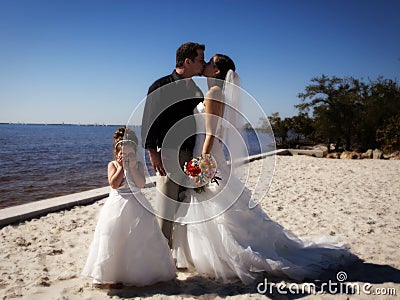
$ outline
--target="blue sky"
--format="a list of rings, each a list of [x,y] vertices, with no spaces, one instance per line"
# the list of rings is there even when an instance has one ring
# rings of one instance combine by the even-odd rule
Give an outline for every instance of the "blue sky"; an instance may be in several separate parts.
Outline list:
[[[298,114],[293,105],[300,103],[297,94],[304,91],[311,78],[322,74],[370,79],[380,76],[392,79],[400,79],[400,0],[348,0],[326,1],[319,0],[247,1],[181,1],[85,0],[0,0],[0,122],[61,123],[92,123],[125,124],[133,110],[145,96],[149,85],[156,79],[171,72],[175,64],[175,51],[182,42],[193,41],[206,44],[206,60],[216,53],[226,53],[234,59],[244,89],[258,101],[267,115],[277,112],[284,117]]]

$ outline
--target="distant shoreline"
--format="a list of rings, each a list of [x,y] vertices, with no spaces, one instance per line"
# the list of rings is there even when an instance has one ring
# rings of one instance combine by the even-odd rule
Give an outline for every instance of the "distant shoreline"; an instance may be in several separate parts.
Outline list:
[[[115,124],[102,124],[98,123],[90,124],[70,123],[29,123],[15,122],[17,123],[9,122],[11,123],[4,122],[0,122],[0,125],[24,125],[47,126],[121,126],[121,127],[125,125]],[[138,126],[140,125],[135,125]]]

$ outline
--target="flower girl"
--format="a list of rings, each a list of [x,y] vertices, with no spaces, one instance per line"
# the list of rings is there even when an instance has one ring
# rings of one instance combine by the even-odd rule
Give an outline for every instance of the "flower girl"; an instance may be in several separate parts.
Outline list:
[[[111,189],[109,196],[101,210],[85,266],[82,274],[93,278],[93,284],[119,284],[140,286],[149,285],[157,282],[170,280],[176,277],[176,270],[167,241],[164,237],[160,229],[155,216],[151,212],[151,205],[139,189],[145,186],[144,168],[142,163],[137,160],[137,138],[134,132],[123,126],[114,133],[114,152],[115,160],[108,163],[108,178]]]

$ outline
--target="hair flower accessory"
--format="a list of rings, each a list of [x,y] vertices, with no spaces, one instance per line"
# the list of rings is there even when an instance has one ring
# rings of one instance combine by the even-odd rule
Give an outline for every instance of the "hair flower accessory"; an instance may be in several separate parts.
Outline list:
[[[137,146],[137,143],[135,141],[127,139],[124,139],[119,141],[115,144],[115,148],[117,148],[118,145],[121,144],[123,145],[132,144],[136,146]]]
[[[221,178],[216,176],[217,172],[217,165],[215,159],[209,154],[203,154],[202,156],[196,157],[185,163],[184,167],[184,171],[193,181],[197,187],[195,189],[197,193],[201,193],[205,187],[208,183],[213,182],[219,185],[218,180],[221,180]]]

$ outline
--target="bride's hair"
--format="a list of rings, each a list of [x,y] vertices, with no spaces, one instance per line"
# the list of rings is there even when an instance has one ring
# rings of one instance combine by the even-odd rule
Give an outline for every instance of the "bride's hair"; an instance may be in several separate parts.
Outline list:
[[[217,67],[220,72],[216,77],[218,79],[225,80],[227,74],[229,70],[235,71],[236,69],[235,65],[232,59],[226,55],[222,54],[217,54],[216,53],[214,62],[216,67]]]

